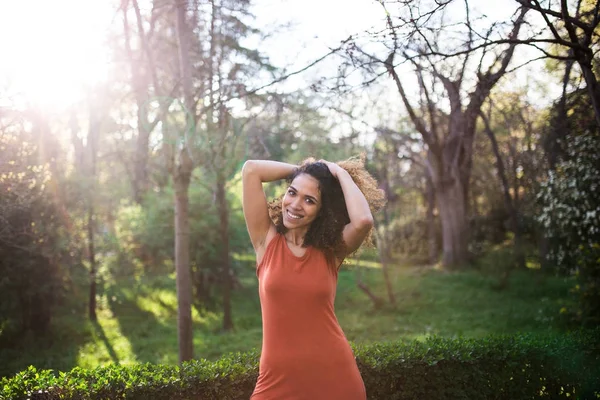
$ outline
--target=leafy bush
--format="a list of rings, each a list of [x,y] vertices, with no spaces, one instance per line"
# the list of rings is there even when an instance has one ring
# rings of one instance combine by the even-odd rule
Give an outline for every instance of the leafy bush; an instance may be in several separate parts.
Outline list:
[[[568,314],[584,325],[600,325],[600,155],[598,151],[600,139],[590,134],[576,137],[567,145],[567,159],[558,165],[556,171],[551,171],[547,181],[543,183],[538,197],[542,207],[538,220],[543,226],[553,245],[549,254],[551,260],[562,272],[577,273],[578,283],[573,291],[577,298],[577,305]]]
[[[174,256],[174,210],[173,206],[174,190],[171,185],[164,187],[162,191],[154,192],[145,197],[143,205],[122,203],[117,212],[114,245],[118,250],[110,265],[113,276],[140,276],[146,273],[157,274],[173,271],[172,260]],[[203,307],[216,307],[220,297],[221,279],[221,258],[220,254],[223,244],[219,235],[219,219],[212,188],[204,184],[205,179],[202,171],[196,170],[194,180],[202,184],[192,184],[189,191],[190,263],[197,304]],[[247,251],[249,244],[241,207],[241,200],[229,191],[227,195],[229,210],[229,248],[231,253]],[[237,265],[233,260],[231,264],[234,274]]]
[[[52,177],[48,165],[39,163],[39,153],[37,147],[32,144],[33,140],[26,132],[14,131],[0,132],[0,153],[7,155],[0,160],[0,326],[1,346],[32,331],[38,335],[45,334],[49,328],[53,312],[53,307],[62,293],[62,281],[65,275],[60,266],[62,260],[66,225],[60,217],[60,210],[53,192],[50,187]]]
[[[393,250],[397,257],[401,257],[404,262],[418,264],[425,264],[431,261],[429,258],[430,254],[427,221],[416,219],[406,221],[402,222],[398,220],[394,221],[390,226]],[[436,243],[441,243],[441,231],[436,223]]]
[[[500,337],[472,340],[430,338],[422,342],[384,343],[355,347],[355,354],[370,400],[431,399],[507,399],[558,398],[581,399],[600,398],[600,330],[578,332],[566,335]],[[223,400],[248,399],[254,387],[258,374],[259,352],[253,352],[229,355],[215,362],[202,360],[186,363],[181,367],[146,364],[126,367],[116,365],[89,370],[76,368],[67,373],[61,372],[57,374],[50,370],[38,370],[32,367],[10,378],[3,378],[0,399],[215,399]]]

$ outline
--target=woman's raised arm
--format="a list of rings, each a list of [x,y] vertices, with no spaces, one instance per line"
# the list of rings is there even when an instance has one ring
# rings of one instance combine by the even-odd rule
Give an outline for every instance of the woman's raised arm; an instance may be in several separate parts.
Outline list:
[[[347,255],[358,249],[366,237],[373,226],[374,220],[368,203],[365,197],[348,172],[338,165],[329,161],[320,160],[327,165],[333,176],[337,178],[340,183],[344,196],[346,207],[349,215],[350,221],[344,228],[343,233],[343,238],[347,248]]]
[[[274,226],[269,216],[266,197],[263,190],[262,183],[274,181],[286,178],[294,172],[297,166],[290,164],[280,162],[265,160],[247,160],[244,165],[242,171],[243,196],[242,198],[243,210],[249,235],[254,248],[257,253],[264,247],[266,239],[270,229],[274,230]]]

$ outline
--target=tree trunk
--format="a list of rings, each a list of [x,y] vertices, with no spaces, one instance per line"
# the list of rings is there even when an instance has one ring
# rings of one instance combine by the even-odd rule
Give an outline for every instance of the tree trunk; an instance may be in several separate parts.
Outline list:
[[[148,86],[147,71],[148,66],[143,64],[141,56],[136,59],[131,44],[131,31],[128,18],[128,1],[126,0],[123,5],[122,9],[123,15],[123,27],[126,51],[130,69],[130,81],[135,98],[137,111],[137,131],[136,144],[134,156],[133,174],[130,178],[132,187],[134,200],[140,205],[148,186],[148,170],[147,172],[148,158],[149,136],[150,134],[147,113]],[[139,11],[137,7],[137,2],[134,1],[134,7],[136,11],[136,17],[138,20],[138,26],[141,26]],[[143,42],[145,35],[143,31],[139,32],[140,41]]]
[[[189,214],[188,210],[189,204],[188,192],[194,164],[189,153],[188,143],[184,143],[184,147],[179,152],[177,161],[172,171],[175,188],[175,225],[176,229],[175,250],[177,281],[179,357],[180,363],[193,358],[193,341],[191,312],[192,296],[191,275],[189,259]],[[189,36],[190,31],[186,22],[187,0],[176,0],[176,23],[181,84],[186,112],[195,116],[194,103],[192,90]],[[186,120],[186,130],[193,129],[193,124],[189,127]]]
[[[442,228],[442,235],[443,251],[442,260],[444,267],[453,270],[463,268],[468,260],[468,230],[466,210],[466,204],[463,187],[457,178],[445,184],[438,184],[435,191]]]
[[[225,190],[225,186],[226,182],[223,174],[219,173],[217,177],[216,190],[216,200],[219,217],[219,231],[221,242],[221,264],[223,299],[223,331],[227,332],[233,330],[233,325],[231,305],[231,275],[229,251],[229,222],[228,207]]]
[[[600,127],[600,94],[598,90],[598,83],[592,67],[591,63],[584,60],[578,60],[578,64],[582,70],[586,84],[588,93],[594,110],[596,122],[598,127]]]
[[[85,155],[84,151],[83,140],[78,136],[79,132],[79,126],[77,120],[77,115],[74,110],[71,110],[69,124],[71,135],[71,140],[73,147],[73,166],[75,171],[83,171],[85,167],[84,164]]]
[[[189,240],[190,236],[189,219],[189,204],[188,191],[191,177],[191,173],[184,172],[174,176],[175,194],[175,251],[176,281],[178,304],[178,329],[179,351],[179,359],[180,363],[193,359],[193,341],[191,308],[192,302],[192,297],[191,274],[189,260]]]
[[[148,120],[144,114],[143,105],[138,101],[138,114],[137,119],[138,129],[138,133],[136,141],[134,176],[133,188],[134,192],[134,199],[138,204],[142,203],[144,194],[147,192],[149,184],[148,171],[148,153],[149,141]]]
[[[360,279],[358,279],[357,282],[357,287],[365,293],[369,298],[372,302],[375,309],[378,309],[382,307],[384,303],[382,299],[373,293],[365,283]]]
[[[522,269],[526,268],[525,254],[523,248],[523,239],[522,228],[519,222],[520,198],[520,184],[518,174],[518,156],[516,148],[516,143],[509,143],[509,151],[511,156],[513,168],[512,168],[514,185],[513,186],[513,195],[512,202],[508,190],[505,194],[505,202],[508,200],[507,206],[510,217],[511,228],[514,234],[514,251],[516,267]]]
[[[195,293],[195,298],[197,302],[201,305],[205,305],[209,304],[210,296],[208,295],[209,291],[209,279],[206,272],[199,267],[198,268],[194,279]],[[202,257],[199,258],[202,260]]]
[[[481,63],[476,73],[475,86],[468,96],[466,107],[462,107],[465,99],[461,90],[467,65],[467,58],[463,59],[462,68],[456,76],[445,76],[439,72],[444,69],[434,65],[436,61],[430,59],[432,77],[441,82],[448,100],[450,110],[445,130],[439,128],[437,113],[438,107],[430,94],[430,90],[424,82],[423,75],[424,66],[415,59],[410,60],[415,67],[419,88],[423,91],[429,122],[412,105],[394,66],[394,57],[399,48],[394,48],[383,63],[394,81],[411,120],[428,147],[428,168],[433,181],[442,226],[443,248],[443,264],[446,268],[455,269],[465,265],[468,260],[468,239],[469,227],[467,219],[470,176],[472,167],[473,140],[479,111],[494,86],[505,73],[514,53],[516,43],[512,43],[484,72]],[[522,9],[519,14],[508,37],[513,40],[517,38],[525,17],[526,9]],[[393,35],[396,29],[390,25]]]
[[[95,109],[96,104],[90,104],[90,124],[88,132],[87,145],[89,152],[89,163],[87,166],[88,174],[84,179],[89,180],[87,185],[88,207],[87,223],[88,245],[88,258],[90,265],[90,279],[89,302],[89,308],[88,313],[91,321],[97,321],[96,308],[96,283],[97,264],[95,254],[95,240],[94,236],[95,230],[95,216],[94,205],[96,173],[96,145],[100,126],[100,122]]]
[[[506,171],[499,148],[494,131],[492,130],[487,117],[482,112],[481,116],[485,126],[485,130],[487,135],[490,140],[496,160],[497,173],[502,186],[504,206],[509,215],[510,221],[510,228],[513,232],[513,249],[515,257],[515,262],[518,268],[525,269],[525,260],[522,248],[522,236],[520,226],[518,219],[518,214],[516,206],[517,202],[512,199],[510,195],[510,187],[507,176]],[[502,288],[507,288],[509,276],[513,266],[509,266],[506,270],[501,285]],[[516,152],[511,152],[511,157],[513,160],[513,170],[516,171]],[[518,181],[515,173],[515,185],[514,187],[515,197],[518,196]]]
[[[90,204],[88,210],[87,232],[88,236],[88,258],[90,265],[90,274],[89,272],[90,282],[88,312],[89,318],[92,322],[97,320],[96,309],[96,274],[97,268],[95,255],[94,236],[94,208],[90,198]]]
[[[438,251],[436,231],[434,210],[435,208],[435,192],[431,178],[427,173],[426,180],[426,192],[427,214],[426,218],[427,222],[428,250],[428,256],[430,264],[435,264],[438,259]]]
[[[190,50],[190,42],[189,40],[190,30],[186,22],[187,0],[176,0],[176,4],[177,10],[176,17],[177,37],[178,41],[179,65],[181,80],[181,86],[184,97],[184,103],[187,120],[190,114],[193,118],[191,127],[186,121],[186,129],[192,129],[195,122],[196,115],[195,110],[195,104],[193,94],[191,71]]]
[[[382,250],[382,258],[381,256],[382,269],[387,291],[389,303],[393,306],[395,306],[396,302],[392,284],[389,275],[389,252],[388,248],[386,244]]]
[[[377,234],[377,246],[379,253],[382,266],[382,271],[386,287],[389,303],[393,306],[395,306],[396,302],[392,284],[389,275],[389,262],[391,258],[389,242],[390,241],[389,234],[387,230],[389,225],[389,215],[386,204],[382,210],[383,218],[383,230],[381,234]]]

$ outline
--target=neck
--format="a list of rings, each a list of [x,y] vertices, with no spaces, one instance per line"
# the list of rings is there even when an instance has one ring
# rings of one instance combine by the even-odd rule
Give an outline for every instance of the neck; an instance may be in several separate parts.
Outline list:
[[[295,245],[300,246],[304,243],[304,239],[306,234],[308,230],[308,228],[300,228],[298,229],[290,229],[286,232],[284,236],[287,241],[292,243]]]

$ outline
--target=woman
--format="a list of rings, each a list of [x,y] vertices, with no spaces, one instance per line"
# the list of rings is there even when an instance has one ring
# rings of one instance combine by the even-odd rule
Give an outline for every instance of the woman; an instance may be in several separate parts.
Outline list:
[[[337,164],[325,161],[306,160],[301,166],[266,160],[249,160],[243,166],[243,209],[250,238],[256,253],[258,281],[263,321],[263,339],[259,377],[251,400],[366,400],[364,385],[350,346],[334,314],[334,304],[338,270],[345,257],[356,250],[369,235],[373,224],[371,208],[375,210],[383,205],[383,193],[377,189],[375,180],[365,171],[363,161],[351,160]],[[285,179],[290,183],[284,198],[268,204],[261,183]]]

